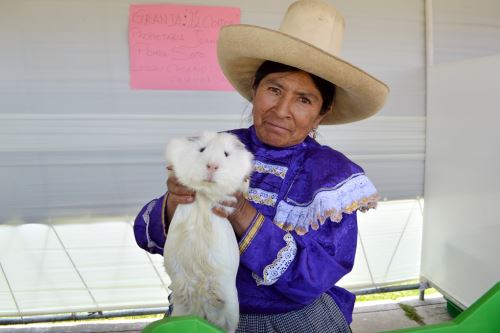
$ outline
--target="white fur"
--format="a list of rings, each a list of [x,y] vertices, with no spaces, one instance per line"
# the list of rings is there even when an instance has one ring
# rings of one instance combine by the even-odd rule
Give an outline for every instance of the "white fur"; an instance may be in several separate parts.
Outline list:
[[[252,156],[233,134],[205,132],[198,138],[181,138],[171,140],[167,146],[167,161],[172,167],[179,182],[197,191],[196,198],[192,204],[178,205],[169,227],[167,238],[164,249],[164,261],[166,270],[171,279],[173,316],[196,315],[207,320],[229,332],[236,331],[239,318],[239,307],[236,286],[236,275],[239,263],[239,250],[234,232],[228,220],[213,214],[211,209],[219,201],[235,200],[228,196],[237,191],[246,191],[248,187],[247,180],[252,168]]]

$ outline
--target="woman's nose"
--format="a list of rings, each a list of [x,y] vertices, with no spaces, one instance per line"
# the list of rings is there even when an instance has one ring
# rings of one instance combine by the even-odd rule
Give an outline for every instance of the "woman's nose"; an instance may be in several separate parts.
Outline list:
[[[277,115],[283,118],[289,117],[290,116],[291,108],[291,99],[286,96],[282,96],[277,102],[275,106],[275,111]]]

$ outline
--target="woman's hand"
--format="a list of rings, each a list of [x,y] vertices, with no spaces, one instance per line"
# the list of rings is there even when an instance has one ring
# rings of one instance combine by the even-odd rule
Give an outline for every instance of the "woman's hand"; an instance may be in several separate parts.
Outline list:
[[[176,208],[178,204],[184,204],[193,203],[196,193],[195,191],[185,186],[178,181],[172,168],[168,166],[169,174],[167,181],[168,194],[167,203],[167,221],[169,224],[173,216]]]
[[[238,237],[242,237],[245,232],[248,228],[257,213],[256,209],[247,201],[241,192],[237,192],[230,197],[226,200],[218,203],[218,205],[214,206],[212,210],[215,214],[221,217],[228,219],[232,226],[235,232]]]

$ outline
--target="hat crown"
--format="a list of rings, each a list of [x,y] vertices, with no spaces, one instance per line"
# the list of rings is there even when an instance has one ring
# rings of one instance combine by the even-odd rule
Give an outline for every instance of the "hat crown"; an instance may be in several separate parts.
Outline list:
[[[340,56],[342,42],[344,29],[344,19],[341,13],[332,5],[319,0],[300,0],[290,5],[280,26],[279,31],[304,41],[317,47],[335,56]]]

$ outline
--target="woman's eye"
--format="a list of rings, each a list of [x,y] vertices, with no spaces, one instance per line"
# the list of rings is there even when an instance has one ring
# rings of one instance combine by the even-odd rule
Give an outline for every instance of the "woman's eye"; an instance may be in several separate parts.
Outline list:
[[[301,104],[302,103],[307,104],[311,104],[311,102],[308,98],[302,97],[300,99]]]
[[[275,94],[279,94],[280,93],[280,89],[275,87],[269,87],[268,90]]]
[[[229,153],[225,151],[224,150],[224,154],[227,158],[229,155]]]
[[[200,153],[204,152],[205,148],[205,147],[201,148],[199,150]]]

